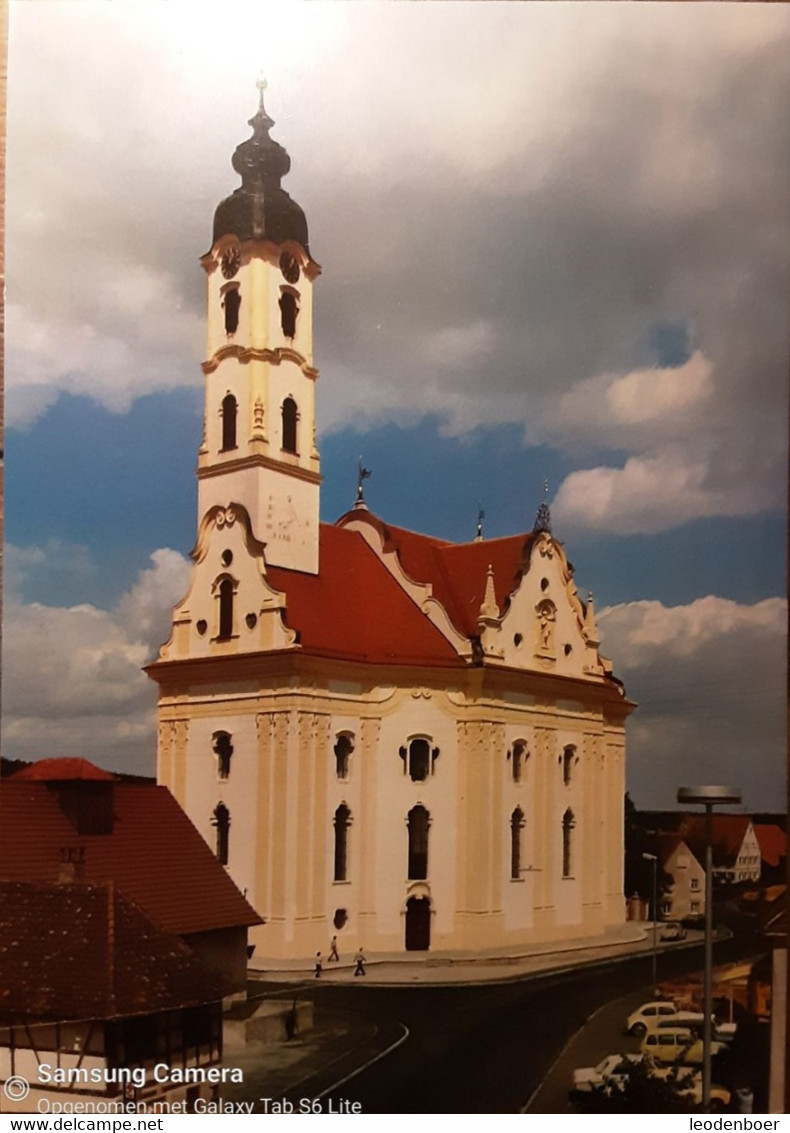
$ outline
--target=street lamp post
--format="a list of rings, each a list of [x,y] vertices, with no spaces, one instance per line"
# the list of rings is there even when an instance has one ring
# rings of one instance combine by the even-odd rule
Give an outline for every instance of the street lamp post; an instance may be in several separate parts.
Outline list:
[[[742,797],[740,788],[717,785],[695,787],[680,787],[677,792],[677,801],[682,804],[704,805],[706,815],[705,906],[705,933],[703,1053],[703,1112],[710,1112],[711,1077],[712,1001],[713,892],[712,885],[713,864],[712,857],[713,807],[717,805],[733,805],[741,803]]]
[[[654,995],[657,988],[657,953],[658,949],[657,928],[657,855],[645,852],[642,852],[642,859],[652,862],[652,907],[653,929],[652,972],[652,983]]]

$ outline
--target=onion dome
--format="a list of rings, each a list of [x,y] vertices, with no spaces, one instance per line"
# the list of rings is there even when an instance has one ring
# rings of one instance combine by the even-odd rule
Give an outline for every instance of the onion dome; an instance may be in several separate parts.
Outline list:
[[[266,83],[262,81],[258,84],[260,95],[258,111],[248,123],[253,129],[252,137],[237,146],[232,159],[233,167],[243,180],[241,186],[219,204],[214,215],[213,243],[227,235],[234,235],[241,241],[250,239],[269,240],[278,245],[289,239],[298,242],[309,255],[307,222],[303,211],[281,186],[280,181],[290,170],[291,160],[285,149],[268,135],[274,123],[265,110],[263,96]]]

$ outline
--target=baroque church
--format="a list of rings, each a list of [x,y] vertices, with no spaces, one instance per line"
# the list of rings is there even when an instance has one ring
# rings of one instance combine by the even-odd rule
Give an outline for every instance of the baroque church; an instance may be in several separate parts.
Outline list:
[[[532,532],[456,544],[394,526],[367,509],[362,468],[355,506],[332,525],[319,520],[321,473],[315,431],[316,369],[313,356],[313,288],[322,271],[310,252],[305,214],[280,185],[291,159],[271,134],[261,86],[261,103],[231,161],[242,184],[216,208],[211,248],[202,258],[208,290],[204,434],[198,457],[198,531],[189,592],[174,610],[171,636],[147,671],[159,687],[158,780],[169,788],[265,923],[251,931],[256,966],[282,958],[310,957],[337,935],[340,951],[518,950],[540,942],[595,936],[624,921],[623,868],[624,723],[633,706],[601,654],[592,600],[581,601],[563,545],[552,536],[548,508],[541,504]]]

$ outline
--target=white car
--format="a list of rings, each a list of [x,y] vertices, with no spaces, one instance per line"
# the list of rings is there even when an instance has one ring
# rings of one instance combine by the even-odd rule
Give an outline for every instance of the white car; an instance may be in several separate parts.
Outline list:
[[[683,1026],[650,1029],[642,1040],[640,1047],[641,1053],[660,1063],[681,1063],[699,1065],[703,1060],[703,1042],[691,1028]],[[711,1058],[726,1049],[726,1044],[713,1040],[710,1045]]]
[[[602,1060],[597,1066],[577,1069],[573,1072],[573,1091],[590,1092],[611,1086],[624,1084],[628,1076],[630,1067],[642,1060],[642,1056],[633,1054],[611,1054]]]
[[[664,1021],[677,1023],[686,1026],[697,1026],[703,1023],[704,1017],[701,1013],[682,1011],[672,1001],[654,1001],[643,1004],[628,1016],[625,1026],[626,1033],[641,1037]]]

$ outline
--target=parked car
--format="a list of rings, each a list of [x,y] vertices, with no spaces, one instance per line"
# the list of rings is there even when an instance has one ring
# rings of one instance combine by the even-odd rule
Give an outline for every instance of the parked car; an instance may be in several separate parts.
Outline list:
[[[661,1063],[680,1063],[698,1065],[703,1062],[703,1042],[690,1027],[678,1026],[674,1028],[669,1027],[650,1030],[643,1038],[640,1047],[640,1052]],[[726,1048],[726,1044],[714,1039],[711,1043],[711,1056],[714,1057]]]
[[[573,1071],[573,1091],[582,1092],[590,1092],[611,1086],[624,1084],[633,1065],[642,1061],[642,1055],[634,1054],[610,1054],[594,1067],[579,1068]]]
[[[684,940],[687,935],[686,931],[679,922],[669,922],[660,930],[660,940],[667,942]]]
[[[643,1036],[660,1021],[667,1021],[692,1025],[701,1024],[704,1017],[699,1013],[681,1011],[676,1004],[670,1001],[653,1001],[643,1004],[628,1016],[625,1026],[625,1032],[639,1037]]]

